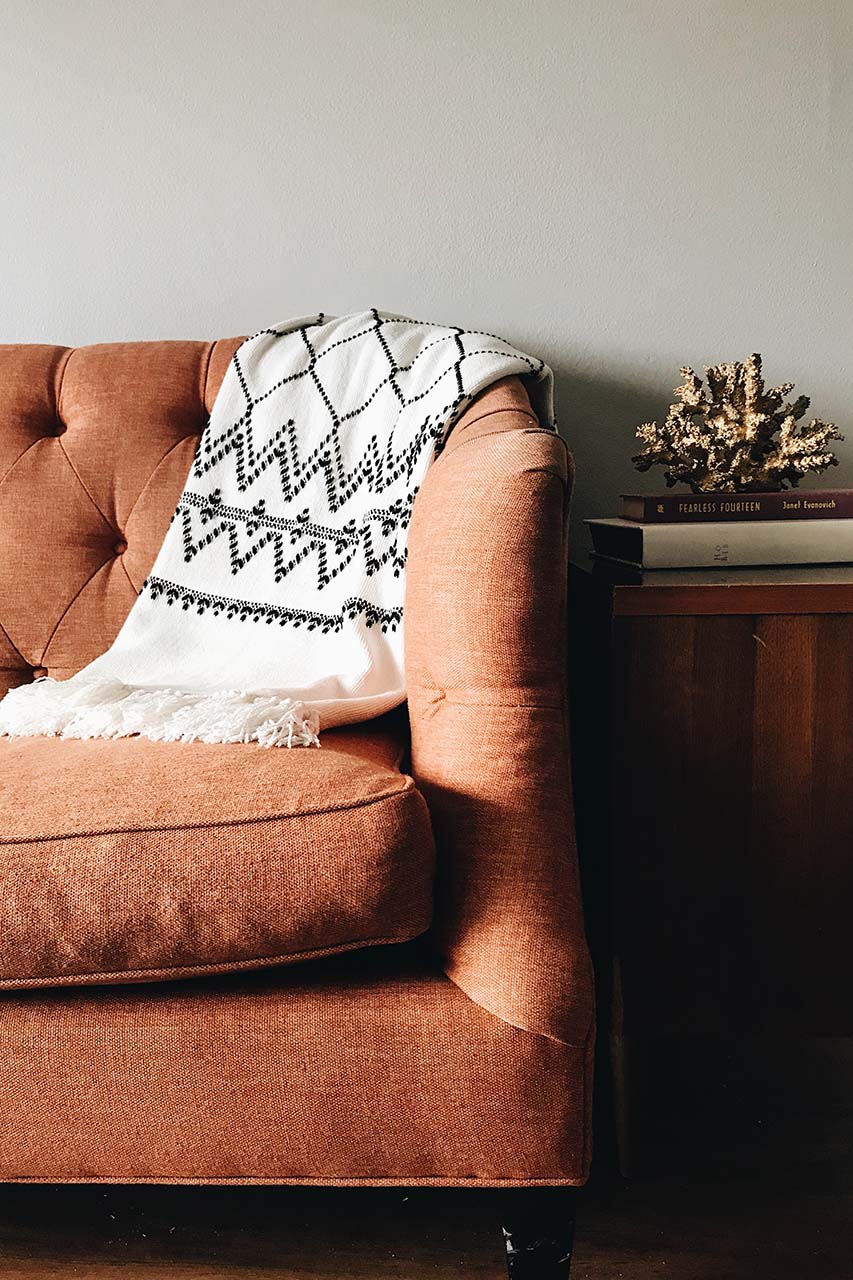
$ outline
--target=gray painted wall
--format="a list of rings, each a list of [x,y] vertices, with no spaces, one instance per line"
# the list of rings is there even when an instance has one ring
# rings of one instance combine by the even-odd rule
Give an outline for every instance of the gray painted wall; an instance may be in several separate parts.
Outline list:
[[[317,309],[340,312],[371,305],[494,330],[550,361],[558,374],[559,418],[579,463],[576,515],[611,514],[617,489],[636,484],[629,462],[634,425],[666,407],[681,362],[701,364],[762,351],[769,378],[794,378],[819,415],[836,419],[851,437],[832,482],[853,483],[851,236],[853,213],[853,3],[849,0],[420,0],[420,4],[373,0],[173,0],[0,0],[0,139],[4,172],[0,205],[0,341],[85,342],[134,338],[223,336]]]

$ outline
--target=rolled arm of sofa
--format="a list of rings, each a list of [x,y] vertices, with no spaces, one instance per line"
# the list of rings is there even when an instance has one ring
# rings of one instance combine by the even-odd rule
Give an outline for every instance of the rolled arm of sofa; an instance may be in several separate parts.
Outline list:
[[[515,1026],[573,1044],[587,1043],[593,1020],[593,984],[582,919],[570,783],[566,688],[567,510],[572,478],[570,458],[563,440],[539,427],[521,381],[508,378],[481,395],[457,424],[416,499],[410,532],[405,619],[406,673],[412,736],[412,771],[429,804],[439,853],[434,936],[446,973],[475,1002]]]

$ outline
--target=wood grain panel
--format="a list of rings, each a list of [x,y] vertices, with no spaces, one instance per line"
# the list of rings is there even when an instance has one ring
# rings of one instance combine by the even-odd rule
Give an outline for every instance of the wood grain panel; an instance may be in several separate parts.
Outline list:
[[[623,1172],[648,1167],[648,1153],[668,1126],[674,1150],[685,1133],[697,1141],[700,1164],[717,1121],[703,1137],[698,1119],[709,1103],[701,1086],[679,1099],[670,1078],[652,1101],[647,1084],[680,1075],[675,1059],[693,1045],[699,1064],[712,1060],[714,1042],[737,1062],[747,1041],[773,1036],[766,1076],[757,1081],[760,1093],[805,1045],[853,1045],[853,929],[853,572],[852,568],[770,572],[728,586],[711,575],[648,574],[630,590],[574,569],[572,603],[575,629],[595,617],[595,636],[571,670],[585,729],[594,724],[596,771],[587,766],[576,775],[582,858],[590,853],[608,869],[598,877],[594,912],[602,912],[601,887],[610,885],[610,926],[592,934],[610,940],[609,953],[597,952],[602,991],[614,973],[614,1000],[601,1003],[600,1028],[609,1025],[616,1142]],[[801,1083],[804,1098],[818,1090],[807,1069]],[[613,811],[610,820],[595,821],[595,809]],[[768,609],[742,613],[746,603]],[[599,1158],[603,1126],[597,1122]]]
[[[617,935],[626,1033],[677,1029],[710,1033],[743,1025],[743,971],[748,924],[744,907],[744,849],[749,813],[752,680],[754,645],[752,618],[713,618],[621,619],[614,628],[617,687],[613,715],[621,725],[621,736],[614,744],[614,804],[620,816],[614,885]]]
[[[753,921],[751,962],[747,972],[756,1024],[793,1024],[807,1012],[808,996],[803,984],[803,957],[812,927],[804,910],[813,863],[812,784],[815,766],[815,686],[819,620],[814,616],[772,616],[756,620],[757,652],[754,706],[753,792],[750,843],[750,900]]]
[[[798,1024],[820,1035],[849,1035],[853,1029],[853,947],[851,943],[851,912],[853,908],[853,617],[841,615],[817,618],[815,669],[813,687],[812,766],[809,782],[810,828],[807,849],[801,856],[801,876],[799,882],[799,947],[797,956]]]
[[[627,1034],[731,1034],[776,1029],[801,1034],[844,1035],[853,1033],[853,963],[849,919],[853,895],[853,614],[613,615],[611,599],[611,644],[596,673],[610,729],[610,743],[598,744],[597,757],[610,784],[598,787],[598,804],[611,803],[612,954],[622,1002],[620,1032]],[[575,600],[602,605],[601,591],[588,581]]]

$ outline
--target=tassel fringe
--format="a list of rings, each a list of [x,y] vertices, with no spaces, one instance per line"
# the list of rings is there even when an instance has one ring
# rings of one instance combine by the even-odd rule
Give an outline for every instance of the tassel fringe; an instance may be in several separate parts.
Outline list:
[[[47,735],[78,739],[127,737],[136,735],[167,742],[245,743],[255,741],[265,747],[320,746],[318,713],[295,700],[271,692],[247,693],[231,690],[194,693],[168,689],[149,689],[130,686],[116,680],[86,681],[76,677],[64,682],[47,677],[9,691],[0,704],[0,734],[11,737]]]

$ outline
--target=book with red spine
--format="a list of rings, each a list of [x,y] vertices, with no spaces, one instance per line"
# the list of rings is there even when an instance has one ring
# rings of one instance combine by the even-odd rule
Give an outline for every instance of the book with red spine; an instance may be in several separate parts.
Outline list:
[[[654,524],[778,520],[853,519],[853,489],[831,490],[792,490],[750,493],[718,492],[703,494],[686,493],[655,495],[622,494],[620,517],[637,523]]]

